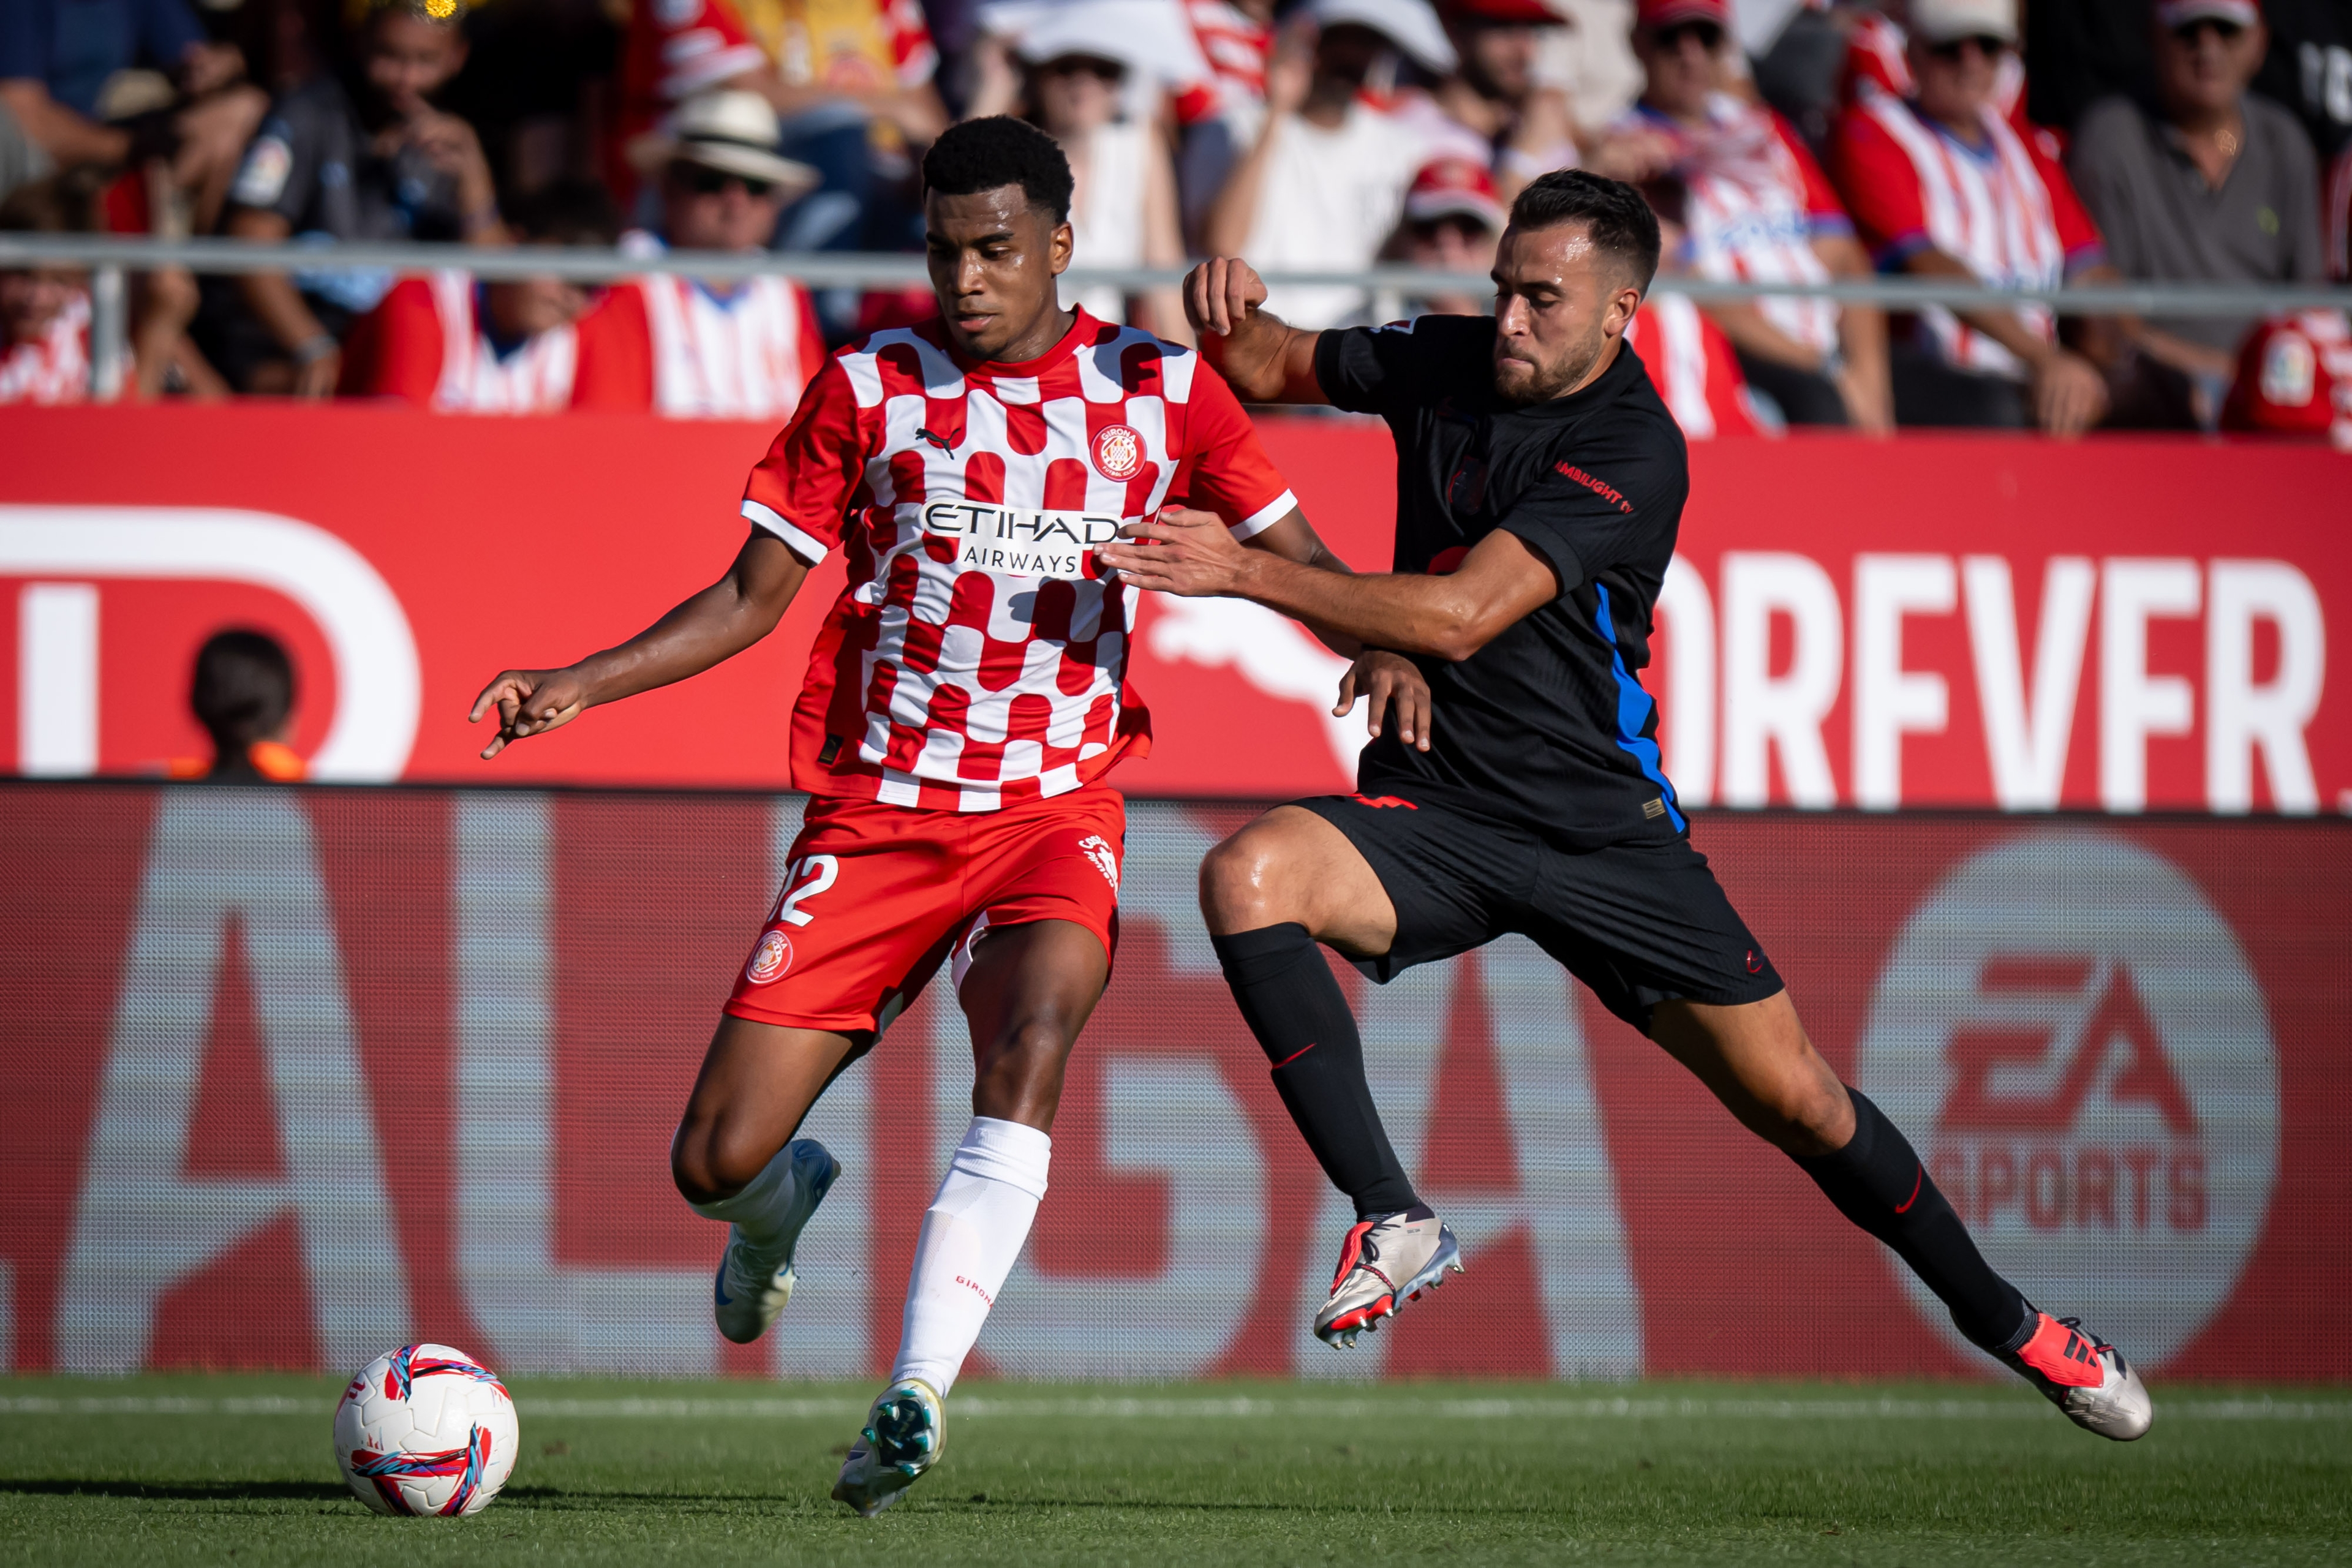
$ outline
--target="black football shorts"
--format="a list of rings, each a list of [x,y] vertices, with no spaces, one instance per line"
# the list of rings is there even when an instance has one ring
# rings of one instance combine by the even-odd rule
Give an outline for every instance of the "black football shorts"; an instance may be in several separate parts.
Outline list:
[[[1727,1005],[1763,1000],[1783,990],[1783,983],[1698,852],[1684,838],[1568,853],[1531,833],[1401,795],[1318,796],[1292,803],[1324,818],[1344,833],[1378,875],[1395,910],[1399,928],[1389,953],[1358,965],[1380,984],[1410,967],[1454,956],[1511,931],[1526,935],[1591,988],[1611,1012],[1646,1034],[1653,1006],[1670,998]]]

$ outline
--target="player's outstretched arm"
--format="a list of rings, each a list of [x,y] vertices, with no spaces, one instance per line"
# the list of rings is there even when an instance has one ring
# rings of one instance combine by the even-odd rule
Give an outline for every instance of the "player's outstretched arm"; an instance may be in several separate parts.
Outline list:
[[[1257,602],[1315,627],[1354,638],[1368,646],[1458,660],[1469,658],[1508,626],[1558,596],[1562,588],[1553,567],[1514,534],[1498,529],[1474,546],[1452,575],[1342,575],[1242,547],[1215,515],[1168,507],[1150,524],[1131,525],[1097,552],[1103,565],[1136,586],[1188,596],[1233,596]]]
[[[811,569],[776,536],[755,527],[728,571],[719,581],[679,605],[630,640],[558,670],[504,670],[484,688],[469,712],[469,722],[478,722],[495,708],[500,721],[499,732],[479,754],[488,761],[514,742],[559,728],[589,708],[689,678],[751,647],[774,629]]]
[[[1219,258],[1199,264],[1186,277],[1183,291],[1186,313],[1202,353],[1245,403],[1328,404],[1313,370],[1318,333],[1293,329],[1261,308],[1268,291],[1256,271],[1240,258]]]
[[[1308,628],[1334,652],[1352,661],[1339,688],[1333,715],[1341,718],[1352,710],[1360,697],[1368,700],[1367,734],[1379,738],[1387,715],[1393,707],[1401,740],[1423,751],[1429,750],[1431,696],[1427,681],[1410,659],[1379,647],[1367,647],[1360,638],[1312,626]],[[1302,567],[1349,575],[1353,570],[1321,541],[1301,511],[1295,508],[1276,522],[1244,541],[1243,549],[1259,551]]]

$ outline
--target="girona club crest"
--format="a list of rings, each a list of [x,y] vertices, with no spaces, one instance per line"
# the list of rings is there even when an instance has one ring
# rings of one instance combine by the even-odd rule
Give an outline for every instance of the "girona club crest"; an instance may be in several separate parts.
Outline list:
[[[2168,860],[2116,836],[2083,832],[2029,836],[1983,850],[1948,875],[1915,910],[1880,978],[1859,1055],[1860,1086],[1906,1131],[1992,1264],[2048,1311],[2080,1312],[2140,1359],[2159,1364],[2180,1351],[2227,1301],[2264,1222],[2278,1156],[2278,1075],[2265,1003],[2236,938],[2197,886]],[[1899,1265],[1895,1269],[1922,1315],[1957,1348],[1964,1348],[1939,1301]]]
[[[1145,459],[1145,447],[1140,434],[1130,426],[1121,423],[1106,426],[1096,433],[1091,441],[1091,455],[1094,467],[1107,479],[1122,481],[1133,479],[1142,470]]]
[[[793,957],[793,948],[788,937],[781,930],[771,929],[764,933],[746,966],[744,978],[752,984],[767,984],[782,977],[790,967]]]

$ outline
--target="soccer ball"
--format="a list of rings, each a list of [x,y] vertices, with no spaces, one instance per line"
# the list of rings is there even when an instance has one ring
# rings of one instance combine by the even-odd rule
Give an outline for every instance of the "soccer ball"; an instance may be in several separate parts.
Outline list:
[[[336,1458],[346,1483],[366,1506],[381,1514],[461,1516],[479,1512],[499,1494],[514,1468],[520,1437],[517,1415],[510,1395],[492,1372],[461,1352],[438,1344],[412,1344],[379,1357],[352,1379],[343,1393],[332,1424]]]

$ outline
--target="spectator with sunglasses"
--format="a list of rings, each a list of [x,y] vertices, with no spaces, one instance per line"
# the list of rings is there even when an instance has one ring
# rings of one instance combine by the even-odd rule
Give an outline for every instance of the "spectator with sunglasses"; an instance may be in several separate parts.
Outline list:
[[[2021,134],[1997,107],[2000,65],[2018,38],[2014,0],[1912,0],[1906,56],[1914,94],[1864,93],[1839,125],[1831,165],[1848,210],[1885,269],[1999,287],[2055,289],[2067,282],[2112,279],[2100,237],[2049,143]],[[1923,310],[1916,340],[1892,347],[1891,379],[1897,424],[2026,427],[2070,437],[2100,423],[2109,408],[2106,382],[2095,363],[2059,341],[2053,311],[2032,304],[2011,309]]]
[[[399,281],[345,342],[342,395],[395,399],[438,413],[545,414],[562,411],[572,405],[578,357],[576,322],[590,304],[592,291],[581,283],[551,276],[485,281],[457,268]],[[544,187],[511,204],[507,222],[526,245],[611,247],[619,231],[609,193],[594,182],[567,181]]]
[[[809,293],[793,279],[774,275],[723,280],[648,273],[621,280],[581,323],[574,407],[652,410],[670,418],[788,419],[825,355]],[[775,153],[778,117],[765,98],[744,90],[722,90],[688,100],[668,130],[632,142],[630,158],[645,173],[658,173],[663,232],[625,236],[624,247],[654,254],[663,250],[761,252],[784,204],[816,186],[817,172]]]
[[[2089,108],[2077,128],[2067,163],[2122,274],[2134,279],[2249,283],[2315,282],[2325,277],[2316,159],[2303,128],[2286,109],[2248,90],[2270,42],[2255,0],[2158,0],[2152,6],[2157,106],[2115,96]],[[2213,426],[2236,369],[2238,345],[2261,319],[2252,315],[2159,319],[2122,325],[2130,350],[2116,372],[2116,422],[2140,426],[2187,428]]]
[[[1716,279],[1810,284],[1871,274],[1871,264],[1831,183],[1793,127],[1776,111],[1720,89],[1722,56],[1732,23],[1727,0],[1642,0],[1633,44],[1645,72],[1645,92],[1595,157],[1595,166],[1638,183],[1672,175],[1684,194],[1681,260],[1695,276]],[[1851,426],[1879,434],[1893,426],[1885,316],[1875,309],[1801,298],[1780,298],[1709,306],[1704,311],[1734,344],[1748,380],[1771,398],[1790,424]]]

